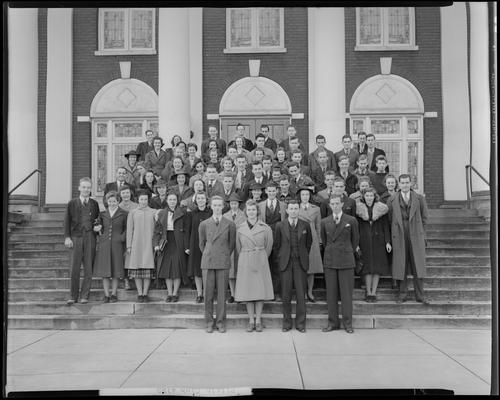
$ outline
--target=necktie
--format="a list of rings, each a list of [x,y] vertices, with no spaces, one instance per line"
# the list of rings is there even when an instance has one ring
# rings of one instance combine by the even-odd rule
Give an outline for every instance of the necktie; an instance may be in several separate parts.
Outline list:
[[[335,221],[338,226],[340,219],[338,215],[335,215]]]
[[[272,212],[274,212],[275,208],[274,206],[274,202],[272,200],[270,203],[270,207],[269,207]]]
[[[293,219],[291,224],[292,228],[295,228],[296,226],[296,221],[294,220]]]
[[[220,218],[215,218],[216,226],[219,226],[219,221],[220,223],[219,219]]]
[[[234,221],[236,217],[236,213],[233,213],[232,216],[233,221]]]
[[[83,204],[85,207],[88,205],[88,200],[86,199],[84,199]]]
[[[403,198],[404,196],[404,199],[405,203],[408,204],[409,202],[409,194],[407,193],[405,194],[404,194]]]

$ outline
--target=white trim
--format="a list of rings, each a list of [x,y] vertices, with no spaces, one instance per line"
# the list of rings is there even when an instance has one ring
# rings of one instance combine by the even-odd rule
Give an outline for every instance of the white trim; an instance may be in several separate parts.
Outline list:
[[[424,115],[425,118],[437,118],[438,116],[438,112],[434,111],[428,111],[430,112],[425,112]]]
[[[206,119],[209,120],[218,120],[219,118],[219,114],[206,114]]]
[[[101,51],[97,50],[93,52],[95,56],[107,56],[128,55],[153,55],[157,54],[157,50],[111,50]]]
[[[226,48],[222,50],[224,54],[239,53],[275,53],[286,52],[287,50],[284,46],[285,41],[284,36],[284,8],[278,8],[280,17],[280,46],[260,46],[259,41],[258,13],[261,8],[251,8],[247,7],[244,9],[249,9],[251,12],[251,47],[231,47],[231,11],[235,8],[226,8]]]
[[[90,116],[77,116],[77,122],[90,122]]]
[[[387,7],[378,7],[381,11],[381,44],[360,44],[360,21],[359,6],[356,9],[356,44],[354,50],[357,51],[414,51],[419,49],[418,45],[416,45],[415,34],[415,7],[407,7],[409,10],[410,37],[409,44],[388,44],[388,12]]]
[[[292,113],[291,116],[292,119],[304,119],[304,113]]]
[[[190,76],[189,80],[190,84],[190,111],[191,129],[195,136],[189,140],[201,146],[202,139],[203,137],[203,95],[202,91],[203,87],[203,42],[203,8],[189,8],[189,62]]]

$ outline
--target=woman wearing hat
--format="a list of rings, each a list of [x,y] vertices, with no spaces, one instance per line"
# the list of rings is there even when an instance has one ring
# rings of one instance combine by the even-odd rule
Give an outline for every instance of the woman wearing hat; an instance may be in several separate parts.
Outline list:
[[[241,198],[237,193],[233,192],[229,198],[229,203],[230,209],[222,216],[234,222],[237,228],[246,221],[246,216],[240,207],[243,200]],[[234,251],[231,255],[231,266],[229,272],[229,284],[231,296],[228,300],[228,303],[233,303],[235,294],[235,287],[237,271],[237,265],[236,261],[237,257]]]
[[[187,276],[190,278],[194,278],[197,294],[196,303],[201,303],[204,301],[203,294],[201,263],[202,254],[199,247],[199,231],[198,229],[201,222],[211,217],[212,215],[212,211],[207,202],[207,195],[203,190],[194,195],[195,208],[192,212],[188,212],[186,216],[187,220],[186,224],[187,228],[188,241],[189,245],[188,249],[189,259],[188,257]]]
[[[160,251],[157,261],[158,269],[158,277],[166,279],[166,283],[168,292],[166,302],[178,302],[178,290],[182,281],[186,284],[188,283],[186,267],[186,250],[188,250],[186,229],[187,231],[185,211],[180,207],[177,194],[169,192],[167,196],[167,207],[158,213],[158,219],[155,228],[155,235],[154,239],[155,247],[155,251]]]
[[[273,299],[274,295],[268,259],[273,247],[273,237],[271,229],[268,225],[258,219],[259,212],[257,203],[251,199],[246,202],[245,213],[248,220],[243,223],[237,228],[236,239],[236,251],[238,255],[238,262],[235,293],[235,300],[239,302],[245,302],[249,319],[247,327],[247,332],[251,332],[255,329],[258,332],[262,332],[263,328],[261,318],[264,301]]]
[[[175,193],[179,200],[180,205],[185,206],[187,202],[183,201],[186,200],[194,194],[193,189],[189,187],[188,183],[189,177],[188,173],[182,169],[177,171],[172,175],[172,179],[176,179],[175,180],[177,184],[173,186],[171,186],[169,191]]]
[[[161,176],[161,174],[164,169],[167,162],[167,155],[165,151],[160,148],[163,146],[163,139],[157,135],[153,140],[154,151],[153,150],[146,154],[145,163],[146,169],[153,171],[157,179]]]
[[[255,182],[251,184],[249,188],[250,190],[250,199],[251,199],[258,203],[261,201],[262,201],[262,191],[264,187],[260,184],[256,182]]]
[[[125,179],[128,184],[135,186],[135,181],[136,173],[138,176],[137,167],[137,161],[140,156],[140,154],[135,150],[130,150],[129,152],[124,155],[124,156],[127,160],[127,162],[122,166],[125,168],[127,175]]]
[[[321,217],[320,208],[310,202],[313,196],[314,190],[311,186],[300,186],[297,194],[300,205],[299,212],[299,218],[309,222],[312,235],[312,243],[309,255],[309,268],[307,272],[308,284],[307,299],[312,302],[316,302],[313,295],[314,279],[314,274],[319,273],[323,273],[323,267],[320,250]]]

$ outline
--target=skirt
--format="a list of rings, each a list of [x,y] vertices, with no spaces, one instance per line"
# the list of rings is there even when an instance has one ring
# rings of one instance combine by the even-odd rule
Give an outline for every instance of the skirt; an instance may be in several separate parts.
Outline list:
[[[130,278],[145,279],[155,279],[155,273],[154,269],[144,269],[140,268],[142,269],[129,269],[128,272],[128,277]]]
[[[181,257],[184,257],[184,254],[178,251],[174,233],[173,231],[167,231],[167,243],[163,251],[164,255],[162,259],[162,263],[159,269],[158,274],[158,278],[171,279],[182,279],[182,269],[183,263]]]

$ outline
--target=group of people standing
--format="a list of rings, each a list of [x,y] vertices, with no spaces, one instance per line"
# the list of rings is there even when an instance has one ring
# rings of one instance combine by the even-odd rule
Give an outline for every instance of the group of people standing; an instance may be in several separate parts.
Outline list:
[[[303,333],[306,327],[306,300],[316,302],[313,291],[315,274],[324,274],[328,309],[328,322],[324,332],[340,329],[341,323],[347,332],[353,333],[352,316],[355,271],[364,277],[366,302],[376,302],[379,276],[392,276],[399,284],[398,302],[407,301],[407,275],[413,275],[416,300],[426,304],[422,280],[425,275],[425,224],[427,217],[426,198],[411,190],[411,177],[404,173],[397,178],[389,173],[385,153],[374,146],[374,135],[358,134],[359,143],[353,147],[351,137],[347,135],[342,138],[343,149],[335,153],[325,148],[326,140],[321,134],[316,137],[317,150],[306,155],[292,125],[287,129],[288,137],[278,145],[269,135],[269,126],[263,125],[255,143],[245,137],[243,125],[238,125],[234,140],[227,145],[217,134],[217,127],[209,126],[209,138],[201,144],[201,157],[197,156],[197,145],[191,142],[186,146],[179,136],[173,136],[171,149],[162,150],[163,140],[146,131],[147,141],[125,155],[127,163],[116,171],[116,180],[105,185],[103,202],[106,209],[100,213],[98,203],[90,198],[91,178],[81,178],[79,185],[80,196],[68,202],[65,223],[65,245],[72,250],[70,304],[88,302],[91,275],[103,278],[104,302],[116,302],[119,282],[123,278],[126,289],[131,287],[130,278],[135,284],[138,302],[149,302],[148,292],[152,284],[167,289],[166,302],[178,302],[180,286],[193,284],[197,291],[196,303],[204,303],[207,332],[225,332],[226,302],[245,302],[249,319],[247,331],[263,331],[262,312],[265,301],[281,301],[283,308],[283,332],[292,329],[291,302],[294,288],[297,302],[295,328]],[[80,264],[84,266],[83,287],[79,293]],[[342,303],[342,322],[339,318],[338,299]],[[217,303],[215,319],[213,313],[215,299]],[[226,299],[228,285],[231,296]]]

